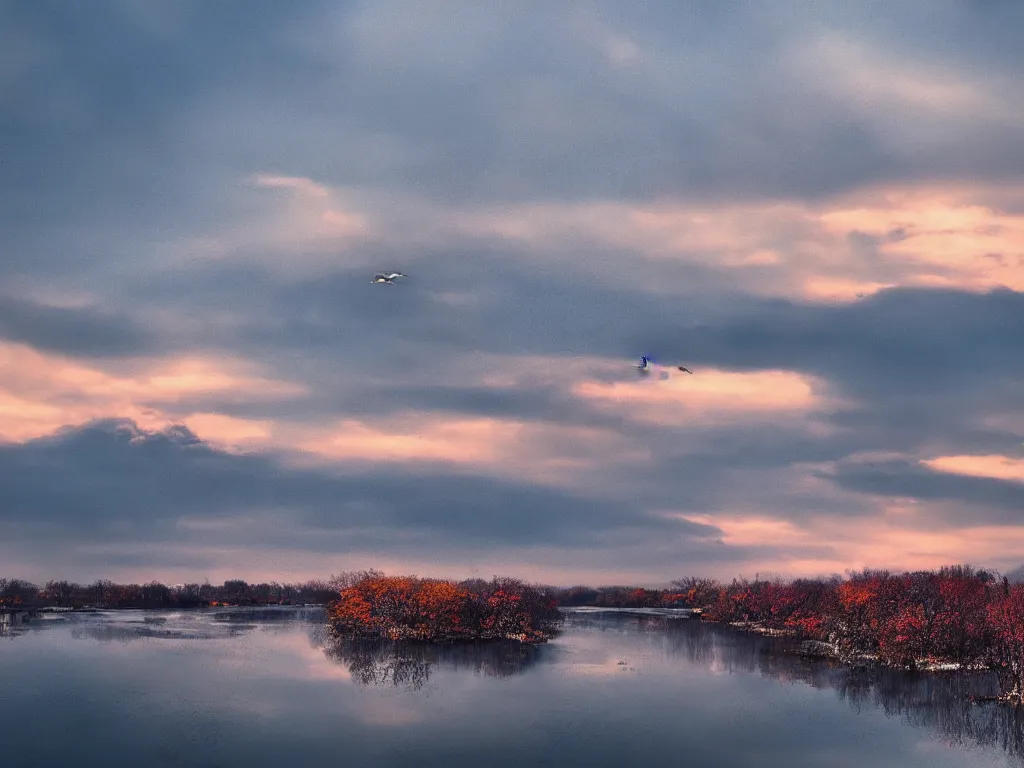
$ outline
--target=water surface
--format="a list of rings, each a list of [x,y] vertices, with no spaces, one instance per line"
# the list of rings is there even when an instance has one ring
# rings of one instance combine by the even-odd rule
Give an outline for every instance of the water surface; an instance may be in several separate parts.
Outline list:
[[[272,609],[185,612],[123,611],[49,616],[0,634],[0,766],[296,766],[333,764],[352,766],[631,766],[935,766],[1021,766],[1023,724],[1016,711],[995,705],[973,706],[963,699],[968,689],[984,694],[992,682],[984,677],[856,672],[769,651],[778,643],[697,621],[601,613],[571,614],[565,635],[544,646],[427,647],[374,643],[328,644],[319,609]]]

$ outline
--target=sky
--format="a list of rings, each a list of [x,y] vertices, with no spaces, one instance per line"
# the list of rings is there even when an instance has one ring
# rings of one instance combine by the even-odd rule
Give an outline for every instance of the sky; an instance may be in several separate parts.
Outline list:
[[[965,562],[1010,571],[1024,559],[1024,86],[1024,4],[1007,0],[719,3],[519,2],[65,2],[0,0],[0,575],[38,580],[297,580],[362,568],[445,577],[512,575],[549,584],[661,584],[682,576],[822,575],[866,567],[916,569]],[[370,284],[376,270],[407,273],[395,286]],[[642,378],[633,365],[645,353],[657,366]]]

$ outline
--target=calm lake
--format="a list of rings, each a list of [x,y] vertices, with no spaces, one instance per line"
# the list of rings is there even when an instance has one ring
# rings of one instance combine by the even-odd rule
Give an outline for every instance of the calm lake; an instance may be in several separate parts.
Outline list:
[[[325,644],[320,609],[213,609],[201,612],[122,611],[45,616],[0,633],[0,766],[484,766],[777,766],[781,767],[1024,766],[1024,722],[1019,712],[996,705],[970,705],[961,695],[967,690],[986,693],[987,677],[858,672],[767,651],[777,642],[692,620],[618,614],[571,613],[563,636],[543,647],[436,648]]]

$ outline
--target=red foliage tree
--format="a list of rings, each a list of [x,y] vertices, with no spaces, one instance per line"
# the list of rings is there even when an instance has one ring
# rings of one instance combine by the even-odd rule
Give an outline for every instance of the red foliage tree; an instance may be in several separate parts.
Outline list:
[[[1004,695],[1009,699],[1019,703],[1024,699],[1024,585],[1016,585],[1004,591],[988,609],[988,619],[994,636],[988,650],[988,662],[997,670]]]
[[[995,596],[994,577],[985,571],[976,572],[967,565],[940,569],[939,576],[940,607],[932,627],[932,644],[936,655],[960,663],[975,663],[983,659],[985,649],[990,644],[992,629],[989,624],[987,608]]]
[[[703,609],[714,604],[717,600],[722,587],[717,581],[708,578],[694,577],[685,577],[671,582],[673,589],[682,594],[687,607]]]

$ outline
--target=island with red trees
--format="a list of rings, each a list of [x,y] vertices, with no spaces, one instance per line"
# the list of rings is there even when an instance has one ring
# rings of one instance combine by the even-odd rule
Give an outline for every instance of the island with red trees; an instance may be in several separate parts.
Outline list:
[[[342,590],[338,598],[328,608],[328,622],[333,633],[340,637],[368,637],[380,639],[443,642],[502,640],[515,640],[525,643],[543,643],[555,636],[564,618],[558,610],[558,603],[549,589],[534,587],[515,579],[499,578],[458,582],[412,577],[387,577],[382,574],[372,574],[363,577]]]

